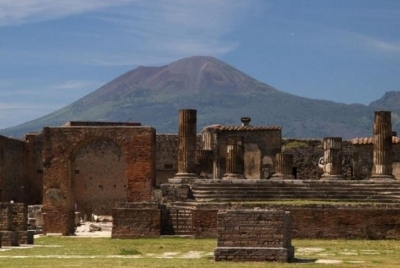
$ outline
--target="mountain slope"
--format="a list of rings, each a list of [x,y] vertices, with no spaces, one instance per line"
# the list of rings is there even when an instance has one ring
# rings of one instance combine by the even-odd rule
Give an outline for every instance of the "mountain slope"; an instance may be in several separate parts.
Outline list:
[[[72,120],[115,121],[132,121],[155,127],[158,132],[177,132],[177,119],[178,110],[184,108],[193,108],[198,110],[198,132],[202,127],[212,124],[228,124],[237,125],[241,116],[251,116],[253,125],[278,125],[283,126],[283,136],[288,137],[314,137],[339,136],[346,138],[371,135],[374,107],[368,107],[360,104],[348,105],[329,101],[308,99],[285,93],[254,79],[217,59],[210,57],[197,56],[179,60],[168,65],[159,67],[139,67],[122,75],[81,99],[60,110],[43,117],[9,129],[0,130],[0,134],[20,137],[30,131],[39,131],[44,126],[58,126]]]

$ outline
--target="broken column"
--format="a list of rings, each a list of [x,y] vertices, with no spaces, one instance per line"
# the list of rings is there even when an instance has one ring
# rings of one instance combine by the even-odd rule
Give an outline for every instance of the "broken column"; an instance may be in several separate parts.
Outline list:
[[[200,178],[212,178],[213,172],[213,151],[211,150],[197,150],[196,153],[196,159],[200,169]]]
[[[273,174],[271,179],[275,180],[276,179],[294,179],[294,177],[292,173],[293,167],[293,156],[292,154],[284,153],[278,153],[276,156],[276,161],[275,174]]]
[[[320,179],[326,180],[335,179],[343,179],[342,170],[342,137],[327,137],[323,139],[324,157],[323,170],[324,172]]]
[[[196,170],[196,135],[197,111],[193,109],[183,109],[179,111],[179,118],[178,141],[178,172],[172,180],[180,181],[187,179],[192,179],[197,177]]]
[[[373,167],[371,179],[394,179],[392,172],[392,134],[391,115],[391,111],[375,111],[374,123],[373,132],[373,144],[374,148],[373,155]]]
[[[246,179],[244,175],[244,138],[241,136],[228,136],[227,142],[226,163],[226,171],[222,179]]]

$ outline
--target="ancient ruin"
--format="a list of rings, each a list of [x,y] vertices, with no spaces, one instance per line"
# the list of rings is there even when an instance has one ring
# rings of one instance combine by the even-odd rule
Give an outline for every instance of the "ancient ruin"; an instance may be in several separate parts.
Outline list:
[[[218,213],[218,224],[217,247],[215,250],[214,255],[216,261],[271,261],[288,262],[294,259],[294,248],[291,244],[291,220],[290,213],[282,211],[266,210],[234,210],[232,211],[223,211]]]
[[[160,134],[153,128],[136,123],[100,122],[71,122],[59,127],[45,127],[41,133],[29,133],[21,140],[0,136],[0,175],[1,201],[5,204],[20,204],[41,206],[36,215],[43,215],[42,219],[32,215],[25,218],[30,227],[40,223],[35,230],[43,230],[44,234],[73,235],[77,224],[76,215],[80,216],[82,221],[89,220],[95,215],[113,215],[112,237],[119,238],[154,237],[161,235],[189,235],[199,237],[218,237],[218,213],[224,210],[270,209],[288,211],[292,216],[292,237],[297,238],[362,238],[371,239],[400,238],[400,226],[397,215],[400,192],[400,184],[395,178],[400,176],[400,139],[392,134],[390,112],[382,111],[375,112],[374,136],[344,141],[339,137],[328,137],[321,140],[284,139],[279,126],[250,126],[251,118],[243,118],[238,125],[211,125],[201,130],[201,134],[197,134],[197,110],[185,109],[178,112],[179,125],[177,134]],[[316,204],[295,206],[266,202],[273,200],[313,200]],[[324,161],[323,169],[318,168],[318,161],[323,155]],[[331,205],[318,204],[329,200]]]
[[[391,116],[391,112],[387,111],[380,111],[376,112],[375,111],[373,136],[374,141],[373,143],[374,147],[373,160],[374,165],[372,174],[371,179],[393,179],[394,177],[392,173],[392,135]]]

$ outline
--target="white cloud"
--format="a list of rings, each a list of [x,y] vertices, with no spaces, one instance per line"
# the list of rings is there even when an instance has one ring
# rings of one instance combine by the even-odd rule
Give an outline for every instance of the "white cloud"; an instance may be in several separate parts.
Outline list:
[[[0,26],[19,24],[33,21],[37,21],[62,17],[94,11],[108,7],[113,6],[130,3],[134,0],[21,0],[0,0]]]
[[[64,44],[50,46],[46,43],[46,50],[32,50],[29,46],[26,50],[13,51],[13,57],[24,58],[24,62],[31,62],[36,64],[38,58],[58,62],[64,62],[94,65],[142,65],[166,63],[186,56],[201,55],[219,56],[232,51],[239,45],[236,41],[227,39],[228,35],[254,10],[254,5],[258,0],[251,2],[236,0],[165,0],[161,1],[149,0],[27,0],[22,5],[21,1],[10,0],[0,0],[0,26],[5,25],[64,17],[76,14],[86,14],[86,19],[93,19],[93,25],[105,25],[94,29],[87,29],[85,24],[79,31],[69,32],[61,31],[57,32],[57,39],[72,43],[70,47]],[[77,47],[72,40],[88,44],[94,44],[91,46]],[[10,50],[0,52],[4,56],[10,55]],[[60,46],[63,50],[60,54]]]

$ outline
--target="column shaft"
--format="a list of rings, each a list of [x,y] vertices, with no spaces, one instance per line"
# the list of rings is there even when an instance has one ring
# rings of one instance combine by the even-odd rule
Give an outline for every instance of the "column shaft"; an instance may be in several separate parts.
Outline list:
[[[284,153],[280,153],[276,154],[276,164],[275,171],[276,173],[272,175],[272,179],[294,179],[294,177],[292,173],[293,167],[293,156],[292,154]]]
[[[328,137],[323,139],[324,155],[324,164],[323,168],[324,174],[322,175],[322,179],[343,179],[342,170],[342,138],[338,137]]]
[[[196,159],[195,161],[196,153],[196,126],[197,120],[196,116],[197,111],[190,109],[184,109],[179,111],[179,119],[178,142],[178,171],[177,176],[195,176],[196,170]]]
[[[244,174],[244,138],[241,136],[229,136],[227,140],[227,144],[226,167],[226,172],[224,175],[223,179],[238,178],[245,179]]]
[[[373,169],[371,179],[393,179],[392,160],[392,134],[391,115],[391,111],[376,111],[375,113],[373,133],[374,142],[373,161]]]

